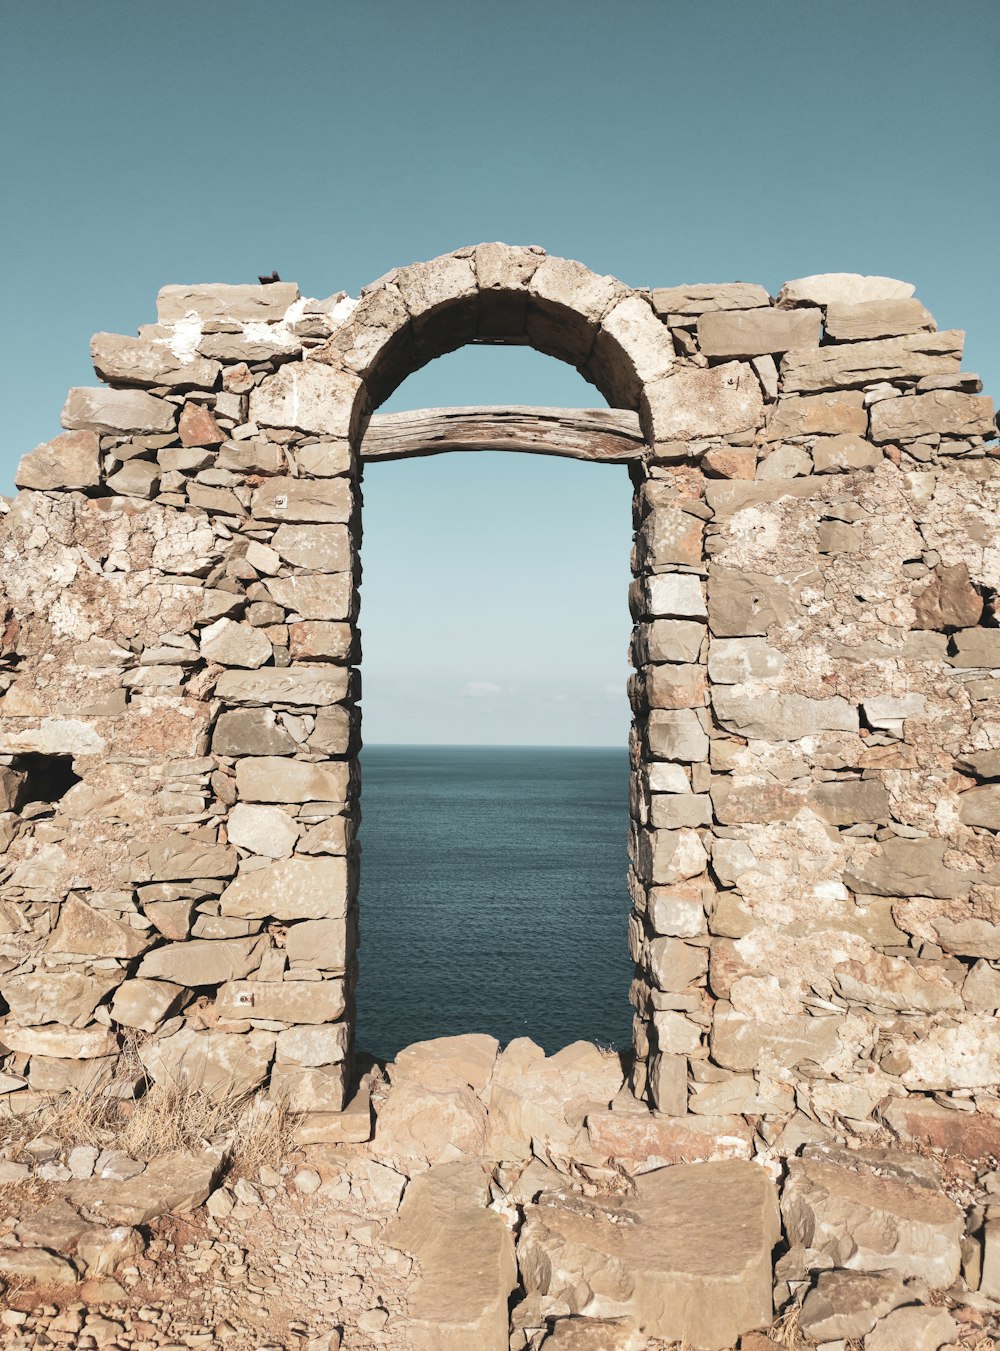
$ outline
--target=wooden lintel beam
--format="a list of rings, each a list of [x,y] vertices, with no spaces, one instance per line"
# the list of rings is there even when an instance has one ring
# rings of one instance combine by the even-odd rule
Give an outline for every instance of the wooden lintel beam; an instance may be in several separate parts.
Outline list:
[[[387,460],[463,450],[475,451],[500,450],[548,454],[606,463],[626,463],[641,457],[646,447],[635,412],[610,409],[587,410],[518,406],[437,408],[373,415],[363,439],[360,453],[364,461]]]

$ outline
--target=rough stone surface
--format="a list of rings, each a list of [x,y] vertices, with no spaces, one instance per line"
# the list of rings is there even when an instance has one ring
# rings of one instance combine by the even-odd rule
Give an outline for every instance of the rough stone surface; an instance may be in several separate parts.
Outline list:
[[[639,1332],[668,1340],[683,1339],[706,1351],[731,1347],[742,1333],[771,1321],[770,1251],[779,1231],[777,1196],[772,1183],[756,1165],[737,1162],[680,1165],[647,1175],[637,1182],[635,1195],[625,1198],[586,1198],[566,1192],[543,1194],[536,1206],[528,1207],[517,1249],[525,1290],[565,1300],[571,1313],[600,1317],[622,1317]],[[706,1232],[714,1236],[710,1246],[703,1242]]]

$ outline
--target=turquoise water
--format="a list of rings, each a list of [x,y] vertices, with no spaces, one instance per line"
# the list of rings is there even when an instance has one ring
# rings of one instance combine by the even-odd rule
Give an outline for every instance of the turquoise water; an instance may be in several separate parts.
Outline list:
[[[627,951],[626,853],[628,762],[624,749],[372,746],[363,751],[360,981],[358,995],[358,1047],[381,1058],[416,1040],[468,1031],[490,1032],[503,1042],[527,1034],[551,1052],[579,1037],[625,1047],[630,1042],[631,1012],[626,996],[633,969]]]

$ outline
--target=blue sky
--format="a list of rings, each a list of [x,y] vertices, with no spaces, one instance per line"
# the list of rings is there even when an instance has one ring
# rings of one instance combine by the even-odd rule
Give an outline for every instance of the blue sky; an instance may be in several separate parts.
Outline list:
[[[153,318],[155,291],[167,281],[247,281],[274,268],[313,295],[358,288],[390,267],[485,239],[539,244],[638,286],[745,278],[776,290],[785,279],[827,269],[885,273],[911,280],[941,326],[968,330],[966,367],[1000,390],[998,173],[1000,10],[985,0],[768,4],[566,0],[497,4],[222,0],[153,4],[45,0],[5,6],[0,98],[4,278],[0,298],[0,491],[9,491],[18,455],[55,433],[66,387],[93,382],[87,347],[93,330],[131,331]],[[366,477],[363,613],[366,735],[369,740],[623,744],[628,715],[624,697],[630,497],[625,470],[514,456],[447,457],[371,468]],[[525,350],[471,349],[442,359],[404,383],[387,407],[500,402],[593,406],[601,401],[573,370]]]

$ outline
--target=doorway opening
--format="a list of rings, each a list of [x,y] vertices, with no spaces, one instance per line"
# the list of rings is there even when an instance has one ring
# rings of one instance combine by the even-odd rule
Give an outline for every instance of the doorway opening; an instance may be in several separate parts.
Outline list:
[[[413,1041],[471,1031],[490,1032],[502,1041],[529,1035],[550,1053],[579,1037],[627,1048],[631,1035],[627,939],[628,701],[626,696],[631,486],[623,465],[589,464],[543,456],[483,452],[366,464],[361,627],[365,673],[362,764],[361,973],[358,994],[358,1046],[385,1059]],[[509,403],[516,371],[522,403],[593,407],[595,394],[574,371],[529,349],[464,349],[406,381],[406,402],[445,403],[458,386],[471,404]],[[440,379],[471,352],[468,380]],[[382,411],[397,411],[404,401],[397,395]]]

